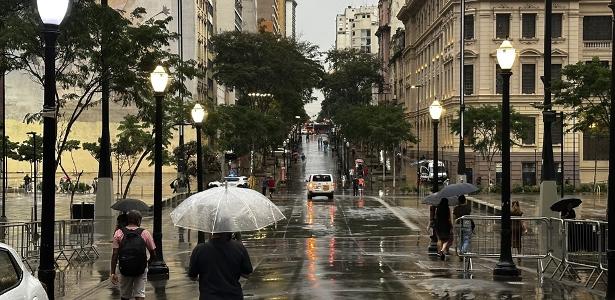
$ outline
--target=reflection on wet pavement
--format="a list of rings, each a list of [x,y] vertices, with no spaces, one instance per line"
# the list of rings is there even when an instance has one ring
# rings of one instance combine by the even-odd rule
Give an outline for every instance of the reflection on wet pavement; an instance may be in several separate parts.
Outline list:
[[[548,280],[541,288],[531,267],[524,268],[523,282],[494,282],[491,274],[495,261],[477,259],[473,279],[465,279],[460,271],[462,264],[454,254],[445,261],[432,259],[425,253],[429,239],[426,230],[428,209],[418,204],[417,196],[386,196],[382,198],[369,194],[363,197],[351,197],[348,191],[338,190],[333,200],[318,198],[308,202],[303,180],[306,174],[321,172],[336,174],[336,165],[331,153],[324,153],[318,149],[315,141],[303,147],[307,160],[305,168],[295,164],[291,170],[294,177],[287,190],[274,195],[274,201],[285,215],[287,219],[267,229],[243,235],[244,243],[249,250],[255,271],[247,280],[241,279],[246,299],[492,299],[600,299],[598,295],[590,293],[584,288],[567,286]],[[190,235],[191,242],[178,243],[178,229],[171,226],[167,211],[163,214],[165,259],[171,271],[169,281],[148,282],[147,299],[195,299],[198,292],[197,284],[185,276],[190,253],[197,238],[193,231]],[[102,243],[100,247],[102,254],[101,259],[89,266],[71,267],[61,276],[64,286],[58,295],[66,299],[119,299],[117,290],[108,283],[110,243]],[[144,221],[145,228],[151,228],[151,218]]]

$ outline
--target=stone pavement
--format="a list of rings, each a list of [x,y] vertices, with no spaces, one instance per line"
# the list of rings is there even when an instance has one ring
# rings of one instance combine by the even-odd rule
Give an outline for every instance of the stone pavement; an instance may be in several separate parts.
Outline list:
[[[496,260],[475,260],[473,278],[467,278],[459,271],[463,264],[452,254],[444,261],[428,256],[426,250],[429,240],[427,233],[428,210],[416,196],[370,195],[359,197],[348,196],[348,191],[339,191],[332,202],[323,197],[307,201],[303,180],[305,174],[320,172],[335,173],[335,163],[330,153],[317,152],[315,142],[303,146],[308,160],[305,166],[292,169],[294,179],[286,190],[274,196],[273,200],[288,219],[262,231],[243,234],[243,241],[249,251],[255,270],[248,280],[242,280],[246,299],[507,299],[601,299],[600,292],[545,279],[544,285],[539,285],[533,263],[524,261],[520,266],[523,272],[521,281],[493,281],[492,270]],[[170,269],[169,280],[147,282],[147,299],[197,299],[198,285],[187,278],[186,272],[191,250],[195,246],[196,236],[192,231],[190,242],[178,242],[179,230],[170,224],[168,209],[163,214],[163,231],[165,259]],[[109,283],[110,242],[99,243],[101,258],[92,264],[70,266],[58,275],[57,294],[59,299],[119,299],[118,289]],[[144,220],[144,227],[151,229],[151,219]]]

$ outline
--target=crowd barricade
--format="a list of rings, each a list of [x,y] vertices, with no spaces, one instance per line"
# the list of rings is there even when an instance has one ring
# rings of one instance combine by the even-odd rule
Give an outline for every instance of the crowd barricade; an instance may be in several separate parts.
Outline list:
[[[545,274],[550,273],[550,277],[557,280],[573,280],[579,282],[587,287],[595,288],[600,281],[605,285],[608,268],[606,253],[608,242],[608,223],[594,220],[574,220],[540,217],[511,217],[512,236],[511,241],[512,259],[535,259],[537,263],[537,272],[541,280]],[[468,215],[455,220],[455,238],[457,245],[457,254],[464,259],[464,272],[472,271],[472,258],[498,258],[500,254],[501,216],[488,216]],[[469,247],[464,245],[464,236],[471,232]],[[470,226],[474,228],[469,231]]]
[[[455,237],[458,256],[462,257],[464,262],[464,272],[470,272],[473,266],[472,261],[473,258],[497,258],[500,256],[501,236],[501,216],[489,216],[467,215],[460,218],[455,221]],[[512,236],[511,240],[512,254],[513,259],[533,259],[537,260],[538,266],[537,268],[542,269],[542,260],[546,258],[550,255],[550,240],[545,238],[551,229],[551,223],[549,218],[539,217],[511,217]],[[470,242],[464,247],[464,242],[468,235],[470,235]]]
[[[56,266],[61,259],[68,262],[75,260],[92,260],[98,258],[99,254],[94,244],[94,220],[88,219],[67,220],[55,221],[54,228],[54,254]],[[41,224],[40,222],[13,222],[0,224],[0,241],[14,248],[21,256],[24,261],[32,270],[30,262],[39,260]]]

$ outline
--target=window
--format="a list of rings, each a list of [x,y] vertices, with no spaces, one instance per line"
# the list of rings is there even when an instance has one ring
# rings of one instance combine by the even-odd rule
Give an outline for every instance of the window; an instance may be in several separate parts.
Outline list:
[[[552,38],[559,38],[563,37],[563,29],[562,31],[563,25],[562,27],[563,14],[561,13],[554,13],[552,16],[552,31],[551,29],[552,34]]]
[[[501,75],[502,71],[498,64],[497,66],[496,64],[496,94],[502,94],[503,90],[503,80]]]
[[[496,14],[496,38],[501,39],[505,39],[509,37],[510,27],[510,14]]]
[[[21,279],[22,275],[22,271],[17,265],[14,259],[10,253],[6,250],[0,250],[0,295],[12,289],[18,285]]]
[[[522,64],[522,93],[525,94],[534,94],[535,92],[536,67],[535,64]]]
[[[473,93],[473,65],[464,65],[464,94],[467,95],[472,95]]]
[[[612,25],[611,22],[611,16],[584,16],[583,19],[583,40],[586,41],[607,40],[611,40]]]
[[[536,36],[536,14],[523,14],[522,17],[522,38],[528,39],[535,38]]]
[[[536,163],[534,162],[522,162],[522,185],[525,186],[531,186],[536,185]]]
[[[552,82],[559,81],[561,80],[562,76],[562,64],[552,64],[551,66],[551,70]]]
[[[469,40],[475,39],[474,38],[474,15],[465,15],[464,22],[464,39]]]
[[[604,133],[598,132],[595,130],[589,129],[584,131],[583,132],[583,160],[594,161],[607,161],[609,158],[609,151],[605,151],[600,149],[609,149],[609,142],[608,133]]]
[[[562,119],[560,114],[558,113],[556,116],[555,120],[552,124],[551,126],[552,140],[552,144],[556,145],[557,144],[561,144],[562,142],[562,136],[561,138],[562,132]]]
[[[524,131],[523,133],[522,140],[522,144],[525,145],[534,145],[535,143],[536,120],[536,118],[534,117],[526,116],[522,116],[522,121],[527,124],[527,126]]]
[[[332,179],[330,175],[313,175],[312,180],[314,182],[328,182],[332,181]]]

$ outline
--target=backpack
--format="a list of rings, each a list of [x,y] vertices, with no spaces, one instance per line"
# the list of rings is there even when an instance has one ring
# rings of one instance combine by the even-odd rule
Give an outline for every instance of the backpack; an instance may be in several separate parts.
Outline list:
[[[119,269],[121,274],[125,276],[129,276],[133,277],[142,275],[144,273],[147,266],[147,262],[146,245],[144,239],[140,236],[144,229],[138,228],[134,230],[130,230],[125,227],[121,228],[124,235],[123,239],[121,242],[118,253]]]

